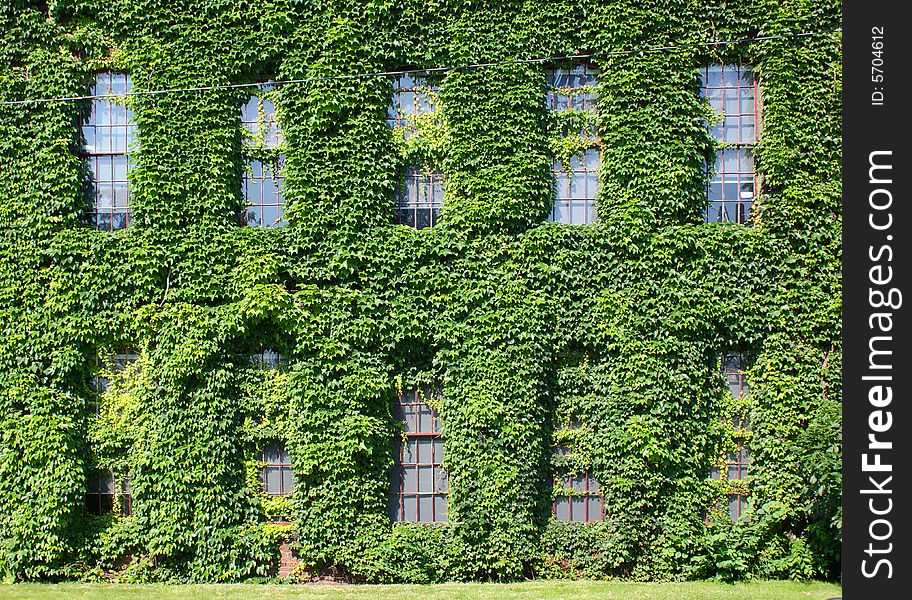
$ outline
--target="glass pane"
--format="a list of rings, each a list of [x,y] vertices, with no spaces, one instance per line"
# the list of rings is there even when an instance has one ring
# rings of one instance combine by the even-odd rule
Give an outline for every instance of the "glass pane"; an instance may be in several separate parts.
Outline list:
[[[569,223],[573,224],[581,224],[586,222],[587,202],[583,201],[571,201],[570,206],[570,210],[571,214]]]
[[[101,230],[111,231],[111,221],[111,214],[107,212],[98,212],[96,219],[96,227]]]
[[[434,492],[448,492],[448,477],[446,471],[438,467],[435,467],[435,478],[434,485],[435,483]]]
[[[277,206],[271,205],[264,205],[262,211],[262,225],[268,227],[276,225],[279,217],[279,211]],[[268,201],[274,201],[274,198],[267,200]]]
[[[430,492],[434,491],[434,468],[430,466],[418,467],[418,491],[423,492]]]
[[[416,219],[415,228],[420,230],[431,226],[431,217],[430,210],[426,208],[420,208],[415,211]]]
[[[292,472],[290,468],[282,468],[282,491],[285,493],[291,493],[294,489],[294,485]]]
[[[419,496],[418,519],[419,522],[432,522],[434,514],[433,500],[433,496],[429,495]]]
[[[430,464],[432,460],[433,439],[421,438],[418,441],[418,458],[417,462],[423,464]]]
[[[577,522],[586,522],[586,509],[587,499],[583,496],[574,496],[572,499],[572,521]]]
[[[444,441],[438,438],[433,440],[433,447],[434,453],[433,462],[437,464],[442,464],[444,457]]]
[[[556,498],[555,505],[555,516],[558,520],[565,521],[570,521],[570,512],[569,498],[562,496]]]
[[[569,207],[566,201],[562,201],[558,200],[554,205],[552,212],[552,220],[556,222],[565,223],[569,223]]]
[[[599,496],[588,496],[588,517],[589,521],[595,521],[602,520],[602,498]]]
[[[729,515],[732,520],[738,520],[739,516],[739,505],[738,501],[739,497],[738,495],[729,495]]]
[[[424,432],[432,432],[433,428],[431,411],[430,407],[425,404],[422,404],[417,407],[419,416],[418,425],[419,431]]]
[[[112,230],[118,230],[123,229],[127,227],[127,212],[118,211],[113,213],[111,217],[111,226]]]
[[[418,490],[418,477],[417,468],[413,467],[407,467],[403,469],[403,477],[402,490],[410,492],[414,492]]]
[[[446,496],[435,496],[434,509],[434,521],[439,522],[443,522],[447,521],[447,500]]]
[[[281,493],[281,476],[280,469],[276,467],[266,467],[265,470],[266,492],[270,494],[277,494]]]
[[[128,188],[126,183],[115,183],[113,186],[113,196],[114,206],[120,208],[127,208],[128,204]]]
[[[402,500],[403,516],[403,520],[409,522],[417,522],[417,497],[413,495],[404,495]]]
[[[414,463],[418,462],[418,447],[416,439],[412,438],[413,439],[408,439],[406,443],[405,454],[403,457],[403,463]]]
[[[594,223],[597,219],[597,210],[595,201],[587,202],[587,223]]]

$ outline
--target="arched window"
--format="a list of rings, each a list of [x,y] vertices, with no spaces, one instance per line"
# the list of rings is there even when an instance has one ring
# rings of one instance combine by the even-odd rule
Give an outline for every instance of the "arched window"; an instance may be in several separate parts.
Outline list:
[[[261,474],[261,480],[264,492],[269,495],[278,496],[291,494],[294,490],[295,480],[289,456],[283,444],[279,443],[270,444],[263,452],[262,457],[263,466]]]
[[[91,207],[90,222],[97,229],[112,231],[128,227],[130,217],[128,174],[131,165],[130,154],[137,133],[132,112],[123,104],[123,97],[131,91],[130,77],[121,73],[97,73],[89,95],[99,97],[92,100],[91,112],[81,128],[85,142],[80,155],[86,165],[90,178],[87,193]]]

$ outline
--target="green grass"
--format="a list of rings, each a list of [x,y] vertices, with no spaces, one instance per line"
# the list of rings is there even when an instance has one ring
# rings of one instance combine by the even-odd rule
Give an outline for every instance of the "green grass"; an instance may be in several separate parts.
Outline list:
[[[295,599],[316,600],[489,600],[508,599],[539,600],[586,600],[595,599],[652,600],[824,600],[841,595],[840,587],[833,583],[772,581],[729,584],[710,582],[664,583],[600,582],[591,581],[536,581],[510,584],[473,584],[357,586],[331,585],[130,585],[108,584],[28,584],[0,585],[0,600],[63,600],[67,599],[108,600],[126,599],[133,600],[199,600],[212,598],[230,600],[264,599],[273,600]]]

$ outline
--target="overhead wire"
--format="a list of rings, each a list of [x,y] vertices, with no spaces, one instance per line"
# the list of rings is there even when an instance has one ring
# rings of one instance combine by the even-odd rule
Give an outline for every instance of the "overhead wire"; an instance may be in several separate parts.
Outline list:
[[[427,74],[463,70],[468,70],[516,64],[534,64],[567,61],[604,58],[710,47],[721,47],[756,42],[824,36],[842,32],[840,27],[828,30],[753,37],[731,40],[648,47],[644,48],[536,58],[522,58],[451,66],[415,68],[352,74],[320,76],[253,83],[224,84],[155,90],[139,90],[121,94],[87,95],[0,101],[0,106],[93,100],[100,100],[138,96],[153,96],[171,94],[251,88],[263,89],[268,87],[298,84],[396,76],[412,74]]]

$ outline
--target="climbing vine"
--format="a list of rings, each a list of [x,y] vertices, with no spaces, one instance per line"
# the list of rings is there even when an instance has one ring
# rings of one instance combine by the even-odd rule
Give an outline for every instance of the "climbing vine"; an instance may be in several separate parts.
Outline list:
[[[517,2],[262,0],[258,2],[114,0],[1,1],[0,10],[0,101],[85,96],[97,71],[129,72],[134,93],[297,79],[263,93],[275,103],[284,141],[273,149],[246,138],[238,117],[252,90],[224,88],[129,96],[139,133],[130,174],[130,228],[108,233],[88,227],[80,124],[91,108],[88,100],[0,105],[0,549],[0,577],[16,579],[119,577],[131,581],[235,581],[272,574],[282,539],[292,544],[304,571],[378,582],[577,577],[656,579],[838,576],[840,539],[841,139],[839,4],[806,0]],[[709,63],[752,64],[759,78],[763,126],[756,158],[763,183],[750,226],[704,222],[706,164],[715,149],[705,124],[714,117],[699,93],[699,68]],[[439,381],[449,487],[447,524],[391,524],[386,507],[393,450],[402,425],[391,410],[397,391]],[[580,227],[546,222],[553,202],[551,164],[596,144],[601,156],[598,222]],[[284,154],[285,227],[242,227],[240,183],[250,152],[272,161]],[[598,70],[596,111],[548,114],[545,65],[515,59],[582,55]],[[394,223],[395,194],[410,163],[443,169],[446,193],[440,224],[418,231]],[[416,118],[410,138],[386,125],[391,78],[348,75],[496,62],[428,75],[436,109]],[[592,473],[604,493],[605,519],[591,524],[557,522],[551,515],[553,478],[578,469]],[[85,506],[86,480],[101,468],[132,484],[132,515],[89,516]],[[264,446],[279,440],[289,453],[297,481],[293,496],[276,500],[262,494],[258,477]],[[735,416],[750,422],[748,480],[735,484],[710,476],[742,436],[730,424]],[[751,355],[748,397],[732,401],[718,362],[726,351]],[[734,523],[719,506],[734,489],[750,497],[749,516]],[[108,357],[130,347],[140,359],[117,371]],[[284,361],[266,370],[249,359],[268,349]],[[565,135],[582,127],[597,130],[599,142]],[[269,524],[275,514],[289,515],[292,525]],[[711,45],[763,36],[766,41]]]

